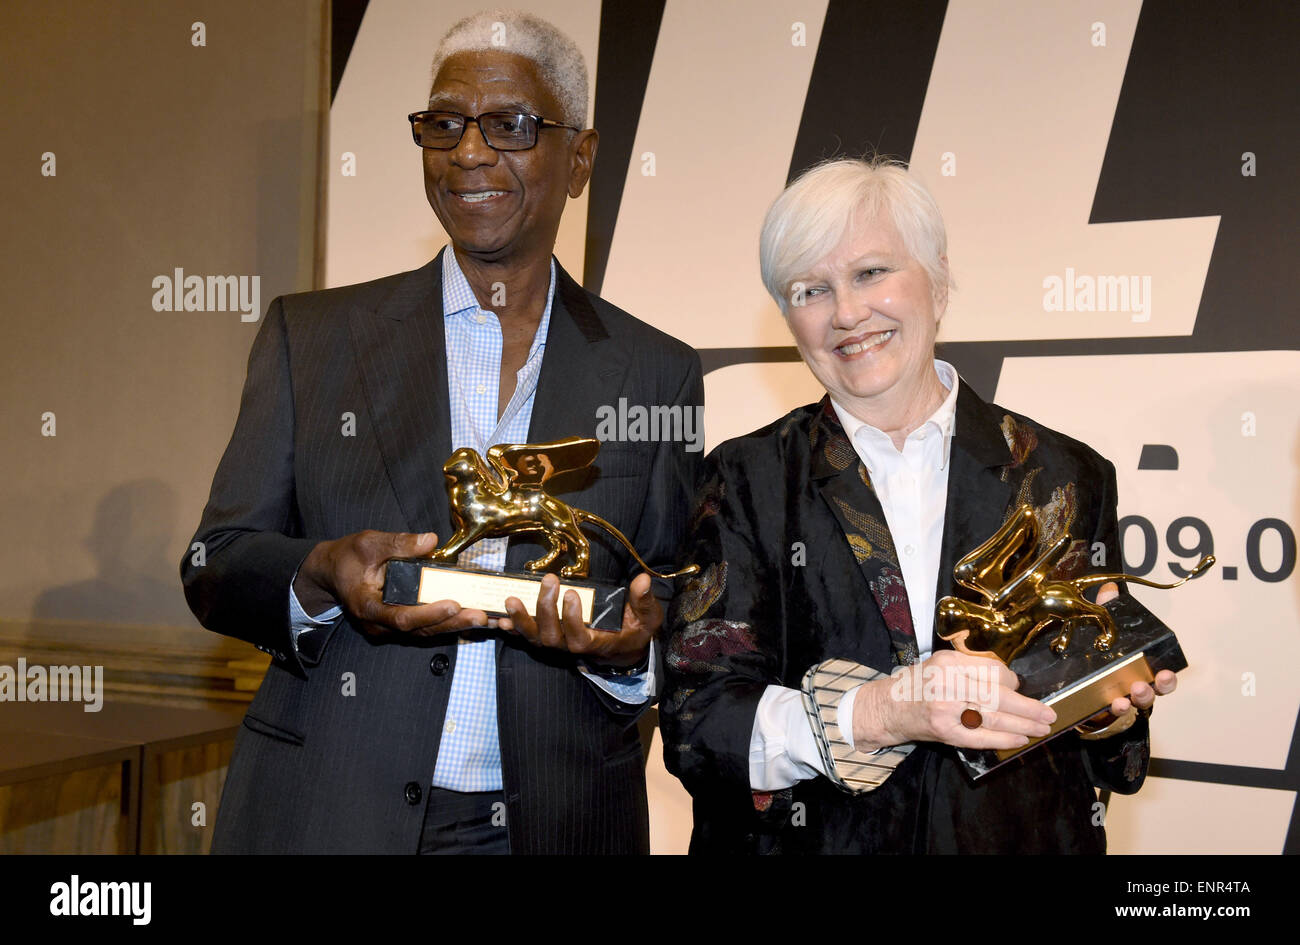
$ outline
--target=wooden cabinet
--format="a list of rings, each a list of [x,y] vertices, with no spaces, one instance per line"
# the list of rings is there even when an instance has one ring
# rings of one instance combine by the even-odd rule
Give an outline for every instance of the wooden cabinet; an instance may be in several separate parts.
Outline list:
[[[104,666],[102,706],[90,712],[83,701],[0,701],[0,853],[207,853],[225,776],[243,713],[266,668],[268,659],[250,646],[209,633],[129,628],[46,628],[39,634],[0,625],[0,665],[16,666],[20,655],[28,666]]]

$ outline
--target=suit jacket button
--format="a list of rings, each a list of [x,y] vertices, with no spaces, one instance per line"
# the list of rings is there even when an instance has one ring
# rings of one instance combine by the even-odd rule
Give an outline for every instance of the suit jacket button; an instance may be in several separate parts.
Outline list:
[[[444,675],[449,667],[450,661],[447,655],[439,653],[433,656],[430,662],[430,668],[433,675],[438,676]]]
[[[404,795],[407,803],[413,806],[420,802],[422,795],[422,790],[420,784],[415,781],[406,783],[404,790]]]

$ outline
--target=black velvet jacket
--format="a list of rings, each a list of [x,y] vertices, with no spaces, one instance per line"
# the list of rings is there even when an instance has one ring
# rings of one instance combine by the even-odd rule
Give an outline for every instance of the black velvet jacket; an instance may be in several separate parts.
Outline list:
[[[977,852],[999,853],[1104,853],[1105,839],[1095,788],[1128,794],[1141,787],[1150,753],[1145,718],[1121,735],[1088,744],[1069,732],[973,783],[949,746],[923,742],[878,790],[854,797],[820,776],[774,794],[750,792],[749,747],[758,702],[769,683],[797,689],[809,666],[831,658],[848,658],[886,673],[914,656],[915,642],[905,588],[884,516],[863,467],[826,397],[818,404],[799,408],[767,427],[719,446],[707,459],[682,558],[700,565],[703,573],[680,584],[666,626],[666,686],[661,709],[666,762],[695,798],[692,852],[886,853]],[[1094,543],[1103,542],[1110,571],[1118,562],[1115,467],[1085,445],[982,400],[963,382],[958,394],[937,596],[953,594],[955,561],[992,535],[1012,510],[1025,501],[1037,508],[1047,544],[1067,530],[1076,540],[1060,569],[1069,575],[1088,571]]]

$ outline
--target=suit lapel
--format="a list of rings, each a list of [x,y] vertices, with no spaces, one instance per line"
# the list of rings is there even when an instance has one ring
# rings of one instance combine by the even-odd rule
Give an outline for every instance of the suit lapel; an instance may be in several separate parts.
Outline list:
[[[909,602],[893,543],[881,505],[870,483],[868,472],[847,437],[826,395],[822,401],[811,435],[812,460],[811,471],[813,479],[821,481],[821,495],[838,523],[880,612],[888,632],[895,664],[904,665],[917,661],[918,649]]]
[[[627,351],[612,340],[585,292],[557,263],[556,288],[541,370],[538,380],[529,429],[529,442],[545,442],[571,435],[593,435],[597,424],[596,407],[610,403],[621,384],[627,365]]]
[[[951,445],[947,498],[937,584],[937,599],[958,593],[952,572],[958,560],[989,538],[1004,523],[1014,492],[1014,485],[1006,475],[1007,467],[1013,464],[1013,457],[1002,432],[996,410],[977,396],[964,381],[959,381],[954,434]],[[933,643],[936,649],[951,647],[936,636]]]
[[[888,630],[896,664],[915,662],[917,647],[909,603],[886,520],[867,473],[825,397],[812,432],[812,475],[822,480],[821,493],[852,550]],[[937,598],[956,593],[952,570],[959,559],[991,536],[1004,521],[1015,492],[1015,483],[1006,471],[1016,465],[1002,430],[996,410],[979,398],[963,380],[959,384],[954,435],[952,439],[943,536],[937,580]],[[933,640],[934,650],[949,646],[936,636]]]
[[[429,264],[410,273],[374,310],[356,309],[349,315],[352,339],[369,413],[380,451],[409,532],[435,531],[443,542],[452,534],[442,468],[451,452],[447,367],[442,298],[442,252]]]
[[[612,338],[593,306],[587,292],[571,278],[557,262],[555,291],[547,337],[531,415],[528,440],[535,443],[551,441],[574,435],[594,436],[597,425],[597,407],[614,404],[628,366],[628,352],[625,346]],[[505,568],[518,571],[528,559],[537,555],[538,546],[531,541],[511,539]]]

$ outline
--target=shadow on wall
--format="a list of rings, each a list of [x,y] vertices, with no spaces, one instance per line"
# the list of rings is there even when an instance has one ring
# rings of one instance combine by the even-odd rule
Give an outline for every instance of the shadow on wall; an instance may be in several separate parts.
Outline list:
[[[82,543],[95,562],[95,577],[45,589],[34,602],[32,620],[70,620],[145,625],[190,626],[195,622],[185,603],[176,565],[174,533],[177,520],[177,495],[169,485],[157,479],[143,479],[120,484],[107,493],[98,506],[90,533]]]

